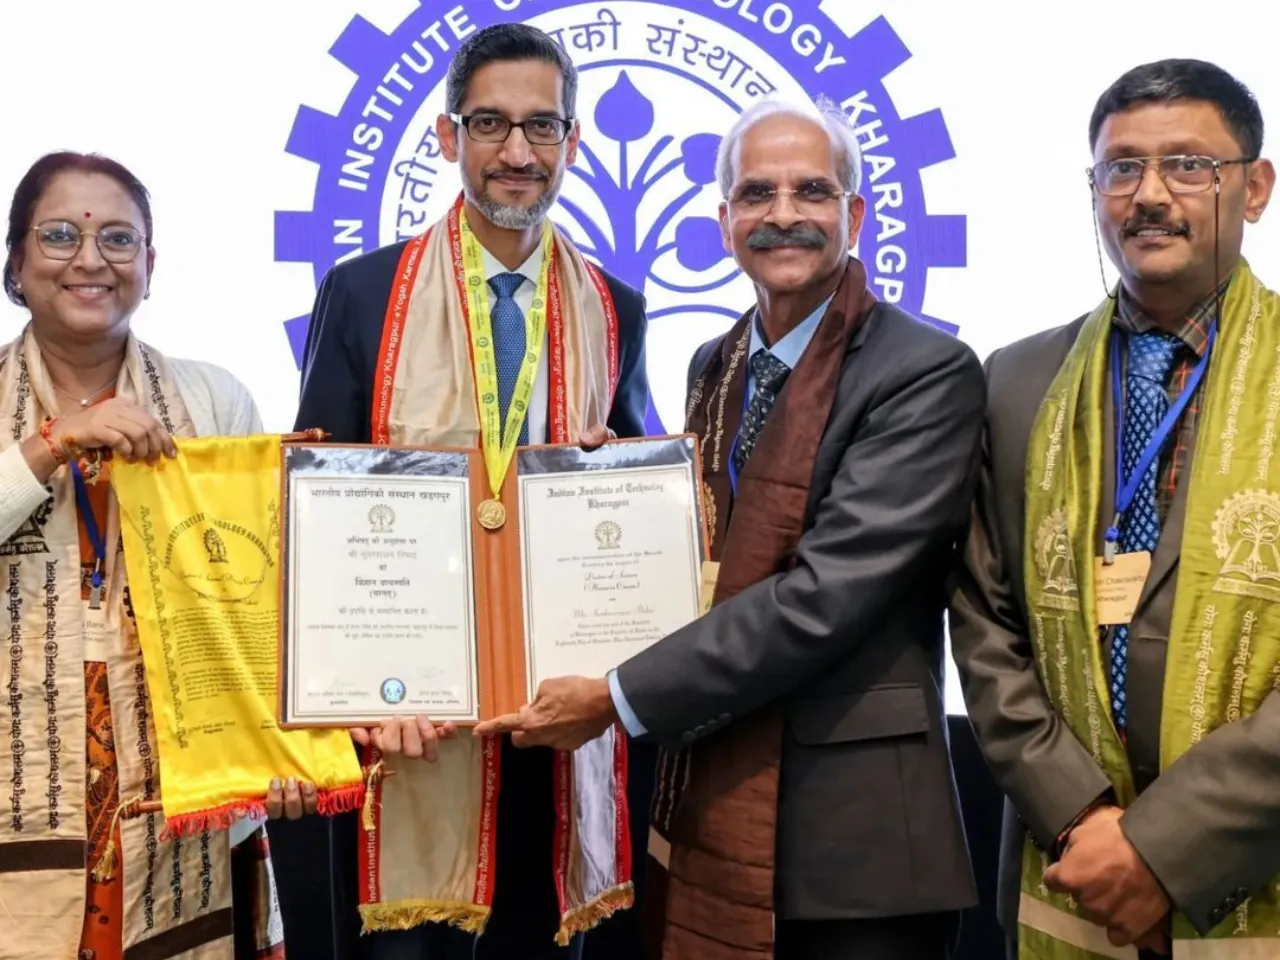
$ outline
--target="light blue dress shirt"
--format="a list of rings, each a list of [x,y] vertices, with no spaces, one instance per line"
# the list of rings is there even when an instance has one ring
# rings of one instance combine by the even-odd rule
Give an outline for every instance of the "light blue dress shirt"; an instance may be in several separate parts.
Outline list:
[[[811,341],[831,301],[830,296],[804,320],[771,347],[766,347],[758,319],[753,323],[748,357],[754,357],[759,350],[768,350],[774,357],[794,370]],[[641,737],[647,732],[627,701],[614,670],[607,675],[611,696],[616,710],[625,728],[632,737]],[[756,388],[755,376],[749,363],[744,404],[750,404]]]

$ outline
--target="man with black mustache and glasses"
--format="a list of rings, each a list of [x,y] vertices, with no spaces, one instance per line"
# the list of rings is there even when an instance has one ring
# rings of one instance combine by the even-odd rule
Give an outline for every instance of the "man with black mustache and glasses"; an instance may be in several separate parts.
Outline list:
[[[446,108],[435,128],[443,157],[459,165],[463,190],[447,215],[424,234],[342,263],[329,272],[318,291],[308,336],[297,422],[328,431],[334,443],[485,449],[492,509],[517,446],[547,443],[598,445],[610,437],[642,437],[649,395],[645,366],[645,304],[642,295],[587,261],[548,216],[578,149],[577,72],[568,55],[550,36],[528,25],[507,23],[477,31],[458,49],[446,79]],[[582,930],[630,898],[629,878],[598,869],[589,877],[567,876],[565,862],[613,863],[615,839],[573,829],[573,845],[555,846],[558,800],[578,808],[622,803],[611,772],[579,767],[572,796],[558,797],[551,750],[515,751],[507,737],[482,743],[428,717],[403,717],[351,733],[368,760],[378,760],[397,774],[381,783],[365,814],[289,825],[277,846],[290,864],[279,872],[286,912],[313,909],[316,892],[303,889],[305,876],[328,877],[335,925],[305,955],[390,960],[564,960],[582,955]],[[634,847],[643,852],[654,753],[634,752]],[[314,915],[290,924],[291,931],[314,927]]]
[[[1099,98],[1091,119],[1089,185],[1100,243],[1120,273],[1120,283],[1090,314],[991,355],[984,467],[962,571],[952,599],[952,640],[972,723],[1006,803],[998,908],[1013,957],[1059,960],[1165,955],[1231,959],[1280,956],[1280,545],[1280,464],[1274,461],[1280,412],[1280,298],[1261,284],[1241,255],[1244,229],[1263,215],[1277,175],[1262,158],[1263,116],[1248,89],[1216,65],[1189,59],[1139,65],[1121,77]]]
[[[946,957],[960,910],[977,902],[946,741],[943,699],[944,582],[955,561],[976,481],[985,390],[980,363],[966,345],[872,295],[863,265],[849,255],[865,219],[858,141],[841,109],[826,101],[798,106],[769,100],[745,112],[722,144],[719,165],[723,242],[756,286],[757,302],[728,333],[697,350],[689,371],[688,429],[701,439],[711,560],[706,569],[710,607],[701,619],[663,639],[606,677],[549,680],[523,711],[483,726],[486,732],[513,731],[515,744],[575,748],[620,718],[633,738],[663,745],[646,905],[656,907],[653,950],[667,960],[908,960]]]

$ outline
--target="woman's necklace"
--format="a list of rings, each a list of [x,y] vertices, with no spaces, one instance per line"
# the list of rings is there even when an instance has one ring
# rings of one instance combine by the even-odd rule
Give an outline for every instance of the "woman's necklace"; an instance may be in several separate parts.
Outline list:
[[[110,389],[115,383],[115,377],[107,384],[87,397],[78,397],[54,383],[54,390],[79,404],[82,409],[87,407]]]

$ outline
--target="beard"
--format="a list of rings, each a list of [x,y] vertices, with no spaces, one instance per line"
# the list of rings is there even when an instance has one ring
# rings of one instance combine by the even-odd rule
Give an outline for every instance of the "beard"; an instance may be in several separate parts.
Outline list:
[[[526,230],[540,226],[557,200],[561,184],[560,180],[547,179],[545,191],[529,206],[508,205],[500,203],[484,192],[477,192],[469,180],[464,179],[463,190],[465,198],[488,220],[496,227],[508,230]]]

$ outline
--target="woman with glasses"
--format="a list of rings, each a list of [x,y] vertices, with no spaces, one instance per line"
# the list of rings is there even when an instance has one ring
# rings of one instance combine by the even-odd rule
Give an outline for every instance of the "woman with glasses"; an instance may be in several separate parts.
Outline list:
[[[137,178],[117,162],[95,155],[56,152],[37,161],[19,183],[11,205],[2,285],[11,300],[31,313],[16,340],[0,350],[0,635],[3,700],[0,746],[0,960],[19,957],[35,960],[120,960],[126,947],[159,957],[233,957],[230,839],[228,832],[165,842],[163,815],[121,816],[121,798],[159,799],[155,735],[136,634],[132,629],[117,509],[102,467],[111,456],[151,462],[175,454],[174,436],[247,434],[261,429],[253,399],[232,375],[210,364],[164,357],[132,336],[130,319],[149,291],[156,258],[149,195]],[[264,834],[241,846],[268,904],[270,877]],[[262,906],[253,949],[259,957],[283,957],[281,937],[266,934],[269,910]],[[295,787],[286,797],[274,789],[271,806],[298,817],[308,805]]]

